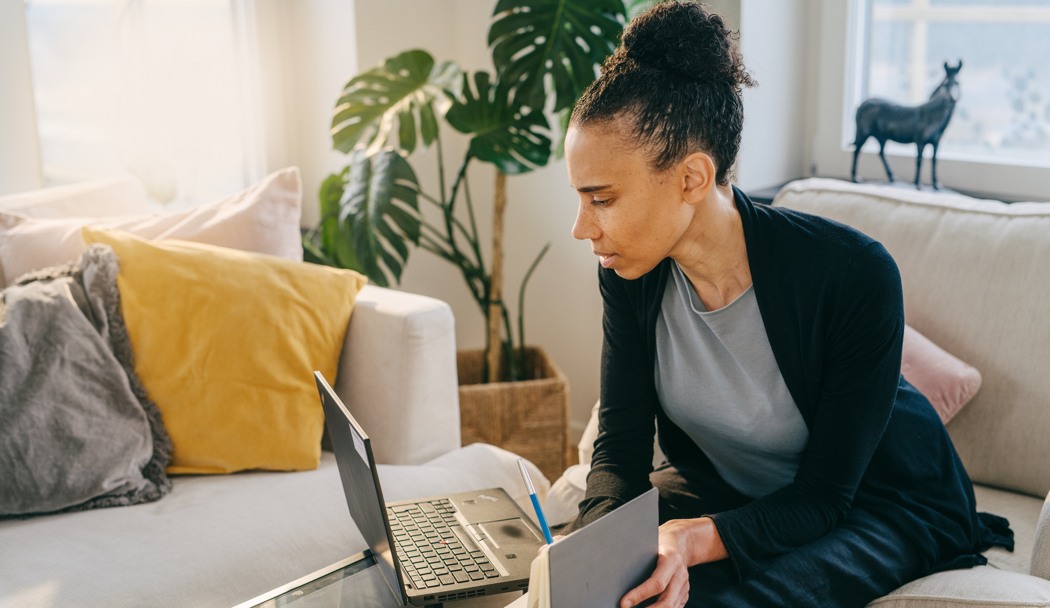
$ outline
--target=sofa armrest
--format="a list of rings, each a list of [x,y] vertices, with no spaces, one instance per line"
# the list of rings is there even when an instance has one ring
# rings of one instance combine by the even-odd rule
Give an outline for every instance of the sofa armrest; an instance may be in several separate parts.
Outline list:
[[[1035,576],[1050,580],[1050,495],[1049,493],[1042,507],[1040,516],[1036,527],[1030,573]]]
[[[363,288],[356,301],[343,347],[335,388],[340,397],[373,440],[373,448],[377,462],[389,464],[418,464],[460,447],[460,429],[454,320],[450,307],[445,302],[424,296],[369,285]]]

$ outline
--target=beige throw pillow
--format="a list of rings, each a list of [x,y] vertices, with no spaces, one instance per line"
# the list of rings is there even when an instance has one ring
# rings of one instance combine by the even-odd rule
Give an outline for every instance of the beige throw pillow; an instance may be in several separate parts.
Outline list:
[[[290,167],[274,173],[258,184],[232,196],[204,205],[174,213],[104,218],[57,218],[37,219],[14,213],[0,211],[0,271],[4,286],[12,284],[21,274],[77,259],[85,248],[80,235],[83,226],[107,229],[119,229],[149,240],[177,239],[272,255],[298,261],[302,260],[300,232],[301,212],[301,187],[298,167]]]

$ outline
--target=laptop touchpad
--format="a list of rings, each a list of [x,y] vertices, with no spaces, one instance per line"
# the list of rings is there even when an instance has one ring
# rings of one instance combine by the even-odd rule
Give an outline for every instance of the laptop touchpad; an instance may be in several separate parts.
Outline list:
[[[522,519],[518,518],[509,519],[475,524],[494,547],[499,548],[525,546],[534,546],[543,542]]]

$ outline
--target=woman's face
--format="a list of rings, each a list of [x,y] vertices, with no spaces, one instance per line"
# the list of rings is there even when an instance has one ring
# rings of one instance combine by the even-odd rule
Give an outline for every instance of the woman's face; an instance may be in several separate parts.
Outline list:
[[[579,207],[572,233],[574,238],[589,241],[602,266],[613,270],[622,278],[633,279],[642,276],[671,254],[689,226],[693,211],[683,196],[683,182],[675,168],[660,173],[653,169],[644,150],[637,146],[631,146],[615,120],[590,125],[570,126],[566,137],[565,150],[570,185],[579,193]]]

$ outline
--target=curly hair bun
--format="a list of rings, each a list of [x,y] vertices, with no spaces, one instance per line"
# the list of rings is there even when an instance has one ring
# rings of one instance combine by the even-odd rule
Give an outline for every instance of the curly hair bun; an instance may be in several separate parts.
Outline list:
[[[754,85],[753,81],[747,72],[734,43],[734,36],[721,17],[695,2],[666,2],[657,5],[635,18],[624,31],[621,46],[609,62],[615,64],[630,61],[642,68],[666,72],[685,79],[727,82],[737,87]]]
[[[742,88],[756,84],[746,70],[735,44],[735,37],[720,16],[693,2],[672,1],[658,4],[635,18],[624,31],[621,44],[603,66],[602,73],[588,88],[577,102],[569,123],[578,126],[621,118],[633,143],[646,149],[653,169],[667,170],[692,152],[702,151],[710,155],[717,168],[716,181],[721,185],[729,184],[729,173],[739,150],[743,125]]]

